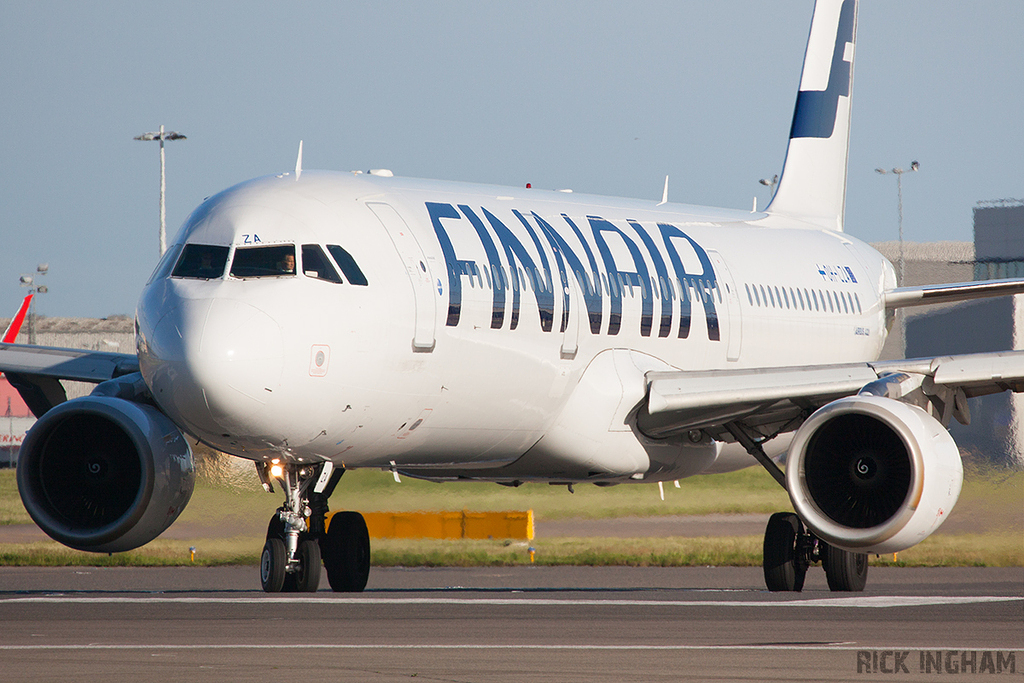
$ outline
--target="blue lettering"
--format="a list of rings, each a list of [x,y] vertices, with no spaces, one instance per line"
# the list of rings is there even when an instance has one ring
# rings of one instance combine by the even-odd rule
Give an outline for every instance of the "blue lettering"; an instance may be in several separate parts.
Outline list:
[[[671,330],[672,306],[672,299],[665,290],[669,277],[664,260],[651,237],[641,225],[634,221],[627,221],[630,226],[637,232],[652,258],[659,282],[661,305],[661,321],[658,337],[668,337]],[[642,291],[646,292],[648,287],[644,287]]]
[[[640,251],[634,242],[620,229],[608,221],[599,217],[588,216],[594,236],[608,272],[611,298],[611,308],[608,335],[616,335],[621,327],[622,293],[619,286],[640,286],[644,288],[642,283],[650,280],[646,264]],[[619,269],[603,236],[605,232],[613,233],[619,235],[628,249],[633,259],[637,271],[625,271]],[[641,336],[651,336],[653,307],[651,298],[645,296],[642,301]]]
[[[470,274],[474,265],[473,261],[457,259],[453,245],[441,222],[441,218],[461,219],[460,214],[449,204],[426,202],[427,209],[446,262],[449,281],[449,305],[446,326],[457,326],[460,318],[462,293],[461,276]]]
[[[641,292],[640,335],[652,336],[655,292],[659,293],[661,308],[658,338],[670,337],[675,294],[668,264],[669,260],[680,289],[680,315],[678,338],[689,337],[694,299],[702,302],[710,341],[721,341],[715,297],[719,286],[707,252],[679,228],[667,223],[657,223],[666,251],[662,252],[653,235],[636,220],[625,221],[643,244],[644,249],[621,228],[601,217],[587,216],[593,239],[604,266],[600,268],[591,243],[568,215],[561,213],[587,257],[586,265],[568,239],[534,211],[526,215],[515,209],[511,211],[529,235],[537,252],[532,256],[518,236],[488,208],[471,209],[469,205],[427,202],[426,207],[446,264],[448,279],[448,309],[446,327],[458,326],[462,310],[462,276],[479,277],[479,269],[475,260],[459,258],[443,220],[469,220],[487,258],[492,292],[491,329],[504,328],[508,288],[512,292],[510,328],[518,328],[521,293],[527,277],[533,288],[543,332],[553,330],[555,285],[553,269],[557,268],[563,303],[560,330],[566,332],[573,302],[569,289],[569,271],[575,277],[586,307],[592,335],[601,333],[603,318],[603,289],[610,296],[608,335],[617,335],[621,328],[625,287],[639,287]],[[701,265],[701,273],[687,273],[674,239],[686,240]],[[632,264],[616,263],[607,235],[616,234],[629,253]],[[818,266],[824,278],[838,276],[854,281],[852,270],[846,267]],[[650,255],[657,281],[653,280],[643,249]],[[437,281],[439,295],[443,297],[443,281]],[[554,265],[549,260],[546,248],[550,247]]]
[[[691,317],[690,297],[685,295],[685,289],[690,281],[680,257],[671,240],[677,238],[685,239],[691,246],[696,254],[702,267],[702,274],[689,274],[701,279],[702,283],[693,283],[695,288],[704,293],[700,297],[703,303],[709,340],[720,341],[720,331],[713,293],[716,287],[716,278],[707,253],[687,235],[671,224],[658,224],[671,261],[675,270],[677,279],[684,290],[684,295],[681,305],[680,323],[678,337],[683,339],[688,336]],[[706,286],[710,291],[705,291]]]
[[[592,283],[587,277],[579,260],[564,241],[560,241],[560,248],[564,246],[566,255],[572,254],[571,261],[579,283],[584,292],[592,334],[599,335],[602,322],[602,289],[599,274],[598,265],[592,250],[579,229],[569,216],[562,214],[563,218],[572,229],[583,248],[587,256],[593,278]],[[553,230],[551,235],[558,235]]]
[[[505,288],[499,286],[499,274],[501,270],[501,264],[497,250],[483,223],[467,205],[459,205],[459,208],[472,224],[477,233],[488,259],[490,271],[494,280],[492,288],[492,304],[491,329],[499,329],[504,325],[505,305]]]
[[[510,329],[516,329],[518,325],[520,292],[523,288],[517,261],[529,272],[536,275],[537,269],[533,261],[522,244],[504,224],[484,207],[482,211],[496,234],[505,251],[513,286],[513,297]],[[553,314],[553,295],[548,287],[544,292],[535,280],[533,288],[539,311],[542,330],[548,332],[552,330]]]

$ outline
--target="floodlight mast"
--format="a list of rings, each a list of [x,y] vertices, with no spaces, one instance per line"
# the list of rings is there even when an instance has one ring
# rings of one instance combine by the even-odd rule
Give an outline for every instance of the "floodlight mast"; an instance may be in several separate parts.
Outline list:
[[[905,286],[905,258],[903,232],[902,175],[908,172],[917,172],[921,166],[917,160],[911,162],[909,169],[904,169],[900,167],[895,167],[888,171],[879,167],[874,170],[883,176],[889,173],[896,175],[898,195],[898,227],[899,249],[898,276],[897,285]],[[899,327],[900,341],[902,352],[906,352],[906,326],[905,311],[901,308],[896,311]]]
[[[165,176],[165,157],[164,140],[178,140],[187,139],[185,135],[172,131],[165,132],[165,128],[162,124],[158,132],[147,132],[133,139],[146,141],[159,140],[160,146],[160,215],[159,248],[161,258],[166,250],[166,226],[165,193],[166,189]]]
[[[20,276],[19,282],[20,286],[28,288],[33,295],[44,294],[48,292],[48,286],[37,283],[33,275],[24,274]],[[28,344],[32,345],[36,344],[35,314],[33,309],[35,302],[35,295],[29,303],[27,319],[28,329]],[[45,276],[48,272],[48,263],[40,263],[37,267],[36,274],[40,276]]]
[[[902,223],[903,217],[902,192],[901,180],[904,173],[918,171],[920,167],[919,161],[912,161],[909,169],[905,169],[898,167],[892,169],[888,171],[882,168],[875,168],[876,172],[883,175],[891,173],[897,176],[898,202],[898,225],[899,247],[899,275],[898,286],[905,286],[905,263],[903,233]]]

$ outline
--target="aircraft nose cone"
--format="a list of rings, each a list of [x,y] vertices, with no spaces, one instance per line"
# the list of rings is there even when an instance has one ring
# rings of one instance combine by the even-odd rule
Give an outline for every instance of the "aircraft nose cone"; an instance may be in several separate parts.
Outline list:
[[[280,382],[283,365],[283,336],[281,328],[273,318],[254,306],[232,299],[183,300],[160,320],[150,340],[148,352],[153,361],[150,386],[159,405],[198,435],[218,438],[251,427],[254,420],[267,406]]]

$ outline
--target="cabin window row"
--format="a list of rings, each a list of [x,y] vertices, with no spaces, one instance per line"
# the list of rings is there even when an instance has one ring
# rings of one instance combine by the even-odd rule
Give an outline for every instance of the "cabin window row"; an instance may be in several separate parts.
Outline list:
[[[863,314],[858,294],[854,293],[819,289],[757,284],[744,284],[749,305],[761,308],[768,308],[848,314]]]

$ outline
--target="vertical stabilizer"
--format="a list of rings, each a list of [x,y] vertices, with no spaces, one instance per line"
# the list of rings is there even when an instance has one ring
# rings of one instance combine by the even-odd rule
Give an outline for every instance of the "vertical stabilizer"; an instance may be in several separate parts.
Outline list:
[[[777,190],[767,212],[797,217],[829,229],[842,231],[844,218],[854,53],[857,17],[857,0],[816,0],[783,171]]]

